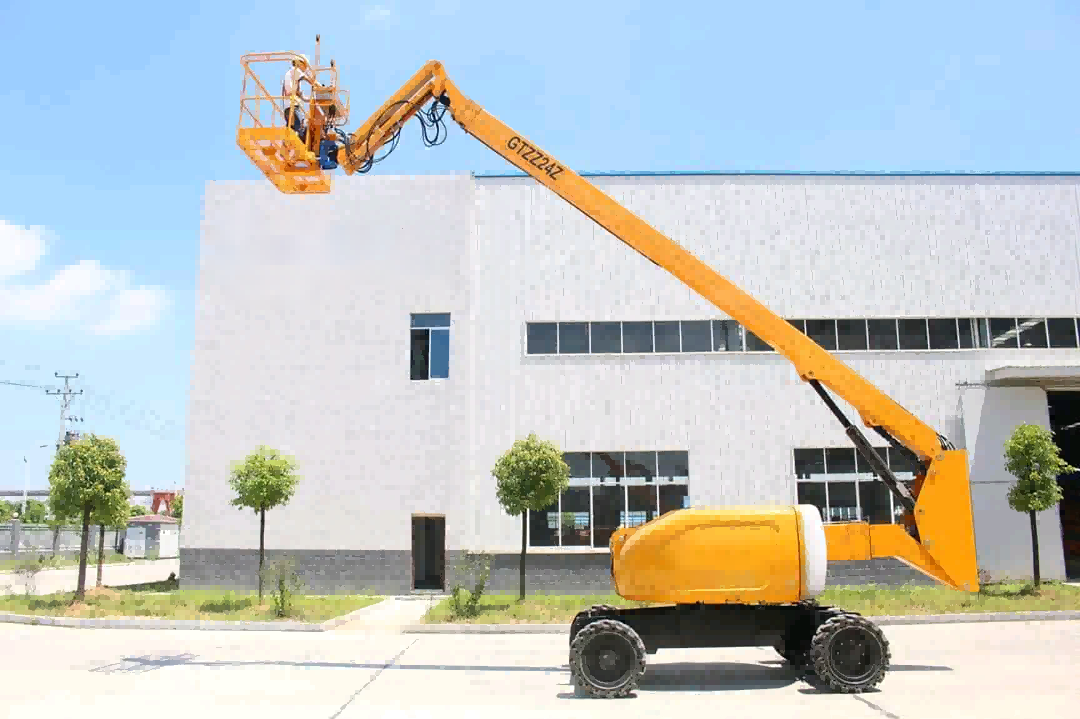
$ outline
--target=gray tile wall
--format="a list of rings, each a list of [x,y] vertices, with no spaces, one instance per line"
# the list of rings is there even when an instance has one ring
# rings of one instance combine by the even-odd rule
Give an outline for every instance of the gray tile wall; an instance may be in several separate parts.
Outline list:
[[[348,593],[407,594],[413,590],[410,552],[387,550],[361,551],[270,551],[266,552],[267,563],[287,557],[291,560],[305,583],[305,591],[318,594]],[[610,594],[615,592],[610,578],[607,554],[535,554],[526,557],[526,590],[528,594]],[[257,587],[258,550],[234,549],[181,549],[179,579],[183,588],[205,589],[250,590]],[[882,585],[933,584],[932,580],[897,560],[881,559],[868,562],[834,562],[829,565],[828,586],[876,584]],[[519,554],[495,554],[493,558],[491,575],[487,587],[489,593],[517,593],[519,584]],[[448,551],[446,591],[450,590],[458,579],[453,567],[460,553]],[[461,578],[462,585],[468,588],[470,579]]]

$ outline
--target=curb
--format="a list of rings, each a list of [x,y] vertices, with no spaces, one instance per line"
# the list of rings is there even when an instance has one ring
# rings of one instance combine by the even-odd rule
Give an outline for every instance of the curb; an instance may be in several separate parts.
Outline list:
[[[83,618],[28,615],[0,612],[0,623],[55,626],[75,628],[100,628],[166,630],[264,631],[299,632],[320,632],[329,631],[353,619],[385,600],[353,611],[347,614],[318,623],[287,621],[174,620],[145,618]]]
[[[54,626],[77,628],[99,628],[171,630],[318,632],[330,631],[361,616],[380,602],[320,623],[195,620],[175,620],[130,618],[116,619],[57,617],[0,612],[0,623]],[[1061,611],[997,612],[955,614],[867,617],[880,626],[1033,621],[1080,621],[1080,610],[1065,610]],[[424,624],[401,627],[404,634],[563,634],[569,630],[569,625],[558,624]]]
[[[871,617],[869,618],[880,626],[961,623],[976,623],[1034,621],[1073,621],[1080,620],[1080,610],[1056,610],[1052,611],[966,613],[935,615],[890,616]]]
[[[952,614],[866,617],[880,626],[969,623],[1013,622],[1026,621],[1080,621],[1080,610],[1063,610],[1058,611],[1006,612],[995,612]],[[562,634],[569,631],[569,625],[559,624],[453,624],[447,623],[418,625],[405,628],[402,633],[411,634]]]
[[[8,623],[55,626],[77,628],[155,629],[160,630],[224,630],[257,631],[295,631],[320,632],[325,630],[321,624],[298,622],[271,622],[149,619],[131,618],[115,619],[59,617],[5,613],[0,613],[0,623]]]

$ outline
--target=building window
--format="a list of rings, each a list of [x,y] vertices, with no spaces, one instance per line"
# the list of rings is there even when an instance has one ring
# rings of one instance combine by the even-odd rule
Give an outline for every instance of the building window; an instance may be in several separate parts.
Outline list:
[[[898,349],[897,329],[896,320],[888,319],[867,319],[869,351],[892,351]]]
[[[1049,338],[1049,346],[1055,348],[1078,348],[1078,341],[1076,322],[1074,318],[1049,318],[1047,321],[1047,326]]]
[[[708,352],[712,346],[712,332],[709,321],[682,321],[681,325],[682,339],[681,348],[683,352]]]
[[[868,349],[867,321],[860,319],[837,319],[838,349],[845,351],[864,351]]]
[[[592,353],[616,354],[622,352],[622,339],[621,322],[592,322],[590,326],[590,341]]]
[[[410,334],[410,378],[413,380],[448,379],[450,347],[449,349],[450,313],[440,314],[412,314]]]
[[[929,349],[958,349],[960,345],[958,331],[959,320],[953,319],[929,319],[928,325]]]
[[[885,483],[878,478],[869,465],[853,448],[800,448],[794,450],[794,467],[798,504],[812,504],[818,508],[825,522],[866,521],[873,524],[897,523],[902,519],[903,509]],[[909,487],[919,467],[913,455],[890,447],[875,448],[897,478]]]
[[[558,324],[558,354],[585,354],[590,351],[589,332],[589,324],[584,322],[563,322]]]
[[[786,319],[788,323],[828,351],[926,351],[1011,348],[1015,349],[1074,348],[1079,346],[1076,318],[902,318],[894,319]],[[562,322],[526,323],[526,353],[531,355],[750,352],[773,352],[772,347],[734,320],[692,320],[688,321],[626,322]]]
[[[676,353],[681,351],[680,334],[679,322],[675,321],[662,321],[654,323],[654,332],[656,344],[656,351],[662,353]]]
[[[570,469],[569,487],[554,504],[542,510],[529,512],[528,533],[530,547],[583,547],[606,548],[613,533],[621,526],[639,526],[665,513],[687,506],[689,474],[687,451],[633,451],[629,452],[570,452],[563,455]]]

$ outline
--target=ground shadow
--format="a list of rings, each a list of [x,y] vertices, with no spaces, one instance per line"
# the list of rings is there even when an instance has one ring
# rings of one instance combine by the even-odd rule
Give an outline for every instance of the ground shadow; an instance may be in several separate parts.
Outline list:
[[[778,689],[800,682],[803,674],[787,665],[783,660],[767,660],[755,663],[722,663],[686,662],[649,665],[639,683],[638,690],[648,692],[679,691],[715,692]],[[953,671],[951,667],[928,665],[892,665],[889,671]],[[590,698],[580,691],[558,693],[557,698],[570,699]],[[804,687],[797,690],[805,694],[829,693],[813,687]]]
[[[889,672],[910,672],[933,671],[953,671],[952,667],[936,665],[918,665],[896,664],[889,665]],[[783,660],[765,660],[758,663],[769,665],[784,665],[787,663]]]
[[[677,691],[741,691],[784,688],[799,681],[800,674],[788,667],[763,666],[757,663],[678,662],[649,665],[638,684],[639,691],[652,692]],[[556,697],[567,699],[590,698],[585,694],[575,691],[559,693]]]
[[[139,656],[122,657],[121,661],[89,670],[98,673],[137,673],[174,666],[239,667],[249,667],[264,666],[308,668],[349,668],[367,670],[394,670],[501,672],[568,673],[568,666],[513,666],[479,665],[403,664],[388,662],[336,662],[269,660],[203,660],[192,654],[177,655]]]

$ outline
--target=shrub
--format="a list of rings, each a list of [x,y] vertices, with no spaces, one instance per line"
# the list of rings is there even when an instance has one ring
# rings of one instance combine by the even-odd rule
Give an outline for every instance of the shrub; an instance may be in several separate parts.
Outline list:
[[[296,571],[293,561],[289,559],[282,559],[267,564],[263,571],[263,579],[269,586],[276,617],[288,617],[295,611],[295,598],[301,591],[303,587],[303,582]]]
[[[455,572],[459,580],[464,579],[472,581],[473,587],[471,591],[466,590],[461,586],[460,581],[455,582],[451,594],[451,613],[453,617],[458,618],[475,617],[479,612],[479,604],[490,576],[492,558],[488,553],[465,551],[455,566]],[[467,597],[462,601],[462,593],[468,593]]]

